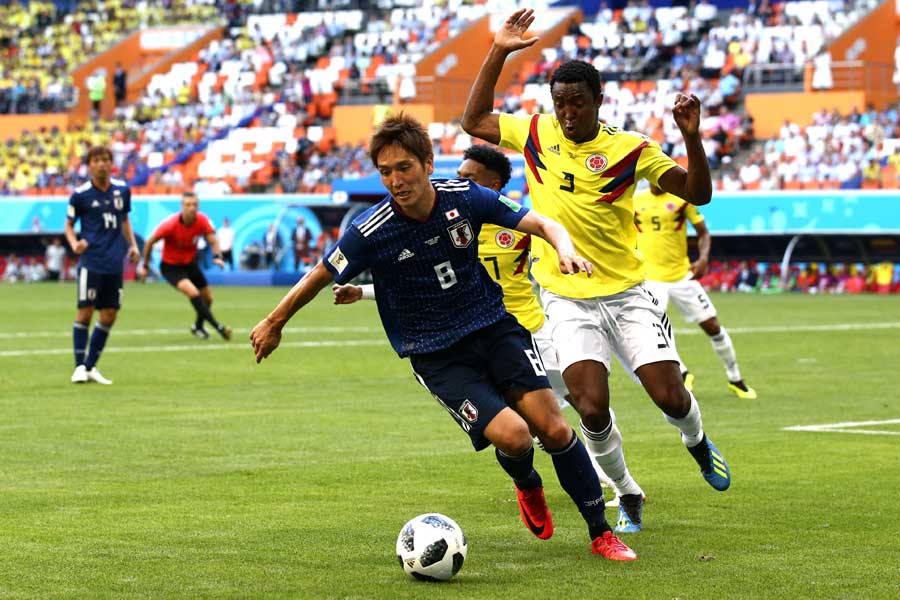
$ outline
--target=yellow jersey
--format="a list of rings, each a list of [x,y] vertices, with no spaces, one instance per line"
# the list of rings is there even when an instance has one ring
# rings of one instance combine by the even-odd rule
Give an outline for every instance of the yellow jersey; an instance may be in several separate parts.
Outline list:
[[[533,333],[539,330],[543,324],[545,316],[534,292],[532,283],[530,279],[528,266],[531,236],[517,231],[490,224],[483,224],[478,240],[478,253],[484,267],[490,276],[501,286],[507,311],[515,317],[521,325]]]
[[[599,132],[593,140],[578,144],[568,141],[554,115],[544,114],[520,118],[500,113],[501,145],[523,153],[526,164],[526,175],[533,206],[538,212],[562,224],[570,232],[577,254],[593,263],[594,273],[589,279],[585,274],[563,275],[559,270],[557,254],[544,240],[535,239],[532,245],[532,274],[543,288],[560,295],[575,298],[586,298],[613,295],[644,281],[643,260],[638,252],[632,198],[635,182],[645,178],[655,185],[663,174],[678,165],[652,139],[636,133],[623,131],[601,123]]]
[[[645,260],[645,272],[647,280],[666,282],[681,281],[690,271],[690,262],[687,251],[687,220],[693,225],[705,221],[697,207],[672,194],[664,192],[656,196],[648,189],[634,195],[635,219],[638,235],[638,248]]]

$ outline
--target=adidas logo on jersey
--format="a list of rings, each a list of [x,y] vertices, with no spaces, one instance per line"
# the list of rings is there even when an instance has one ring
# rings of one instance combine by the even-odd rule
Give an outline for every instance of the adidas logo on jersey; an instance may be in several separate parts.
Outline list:
[[[397,262],[413,257],[414,253],[407,249],[404,249],[399,255],[397,258]]]
[[[92,209],[93,208],[101,206],[97,200],[94,200],[91,204]]]
[[[560,147],[557,143],[556,145],[550,146],[548,149],[548,151],[557,155],[560,155]]]

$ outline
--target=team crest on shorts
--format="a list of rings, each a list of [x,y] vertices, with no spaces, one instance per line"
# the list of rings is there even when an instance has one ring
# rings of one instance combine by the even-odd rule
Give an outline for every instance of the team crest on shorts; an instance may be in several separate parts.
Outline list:
[[[447,229],[454,246],[458,248],[466,248],[471,244],[474,238],[473,232],[468,220],[463,220],[463,221]]]
[[[599,173],[605,170],[608,165],[608,159],[602,154],[592,154],[585,161],[586,168],[592,172]]]
[[[459,410],[459,412],[464,419],[470,423],[476,422],[478,418],[478,410],[468,399],[464,401]]]
[[[501,248],[507,249],[513,246],[515,242],[515,235],[508,230],[502,229],[496,234],[495,239],[496,244]]]

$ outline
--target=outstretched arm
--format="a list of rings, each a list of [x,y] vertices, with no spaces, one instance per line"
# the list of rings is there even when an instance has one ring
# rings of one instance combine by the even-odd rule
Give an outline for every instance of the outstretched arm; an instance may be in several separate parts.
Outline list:
[[[570,237],[566,229],[559,223],[532,210],[531,209],[521,220],[515,229],[541,238],[551,244],[558,254],[560,271],[564,274],[572,274],[584,271],[589,277],[592,273],[593,267],[589,261],[577,255]]]
[[[332,274],[319,262],[312,270],[308,271],[292,289],[286,294],[273,311],[256,325],[250,334],[251,344],[254,350],[257,363],[272,353],[280,343],[282,329],[292,316],[315,297],[319,292],[333,280]]]
[[[484,61],[471,90],[462,119],[462,128],[469,134],[494,144],[499,144],[501,137],[498,115],[492,112],[495,87],[507,56],[520,49],[530,47],[538,41],[537,37],[524,38],[525,33],[534,20],[533,9],[520,9],[511,15],[496,33],[493,44]]]
[[[676,99],[673,115],[684,139],[689,163],[687,171],[680,167],[672,168],[659,178],[659,187],[668,192],[676,195],[693,205],[704,205],[710,202],[712,195],[712,185],[709,164],[702,143],[699,128],[701,104],[696,95],[686,96],[679,94]]]

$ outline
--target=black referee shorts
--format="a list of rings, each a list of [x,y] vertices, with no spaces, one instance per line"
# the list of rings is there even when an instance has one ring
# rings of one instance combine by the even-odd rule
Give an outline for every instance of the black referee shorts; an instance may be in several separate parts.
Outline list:
[[[178,282],[184,279],[188,279],[199,289],[207,287],[208,283],[202,271],[195,262],[184,265],[177,265],[164,262],[161,262],[160,267],[161,274],[173,287],[177,287]]]

